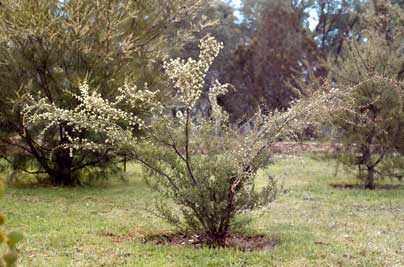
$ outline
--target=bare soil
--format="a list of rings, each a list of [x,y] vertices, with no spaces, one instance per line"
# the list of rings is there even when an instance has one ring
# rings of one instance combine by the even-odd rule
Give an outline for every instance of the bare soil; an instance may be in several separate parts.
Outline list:
[[[266,250],[273,249],[275,245],[280,241],[278,240],[269,238],[268,236],[262,235],[250,235],[238,233],[230,235],[226,238],[226,247],[235,249],[243,251],[247,251]],[[196,247],[206,246],[207,242],[206,238],[197,235],[189,236],[184,234],[178,233],[173,234],[162,235],[154,236],[150,236],[144,241],[156,244],[186,245],[192,245]]]
[[[114,242],[121,243],[119,242],[134,241],[141,241],[145,243],[150,243],[160,245],[193,246],[198,247],[207,246],[207,239],[202,236],[196,235],[188,235],[181,233],[172,233],[152,235],[145,235],[133,232],[123,233],[115,233],[108,231],[103,231],[98,234],[105,237],[106,237]],[[252,235],[237,233],[228,236],[226,240],[226,247],[236,249],[242,251],[270,250],[280,241],[261,234]]]

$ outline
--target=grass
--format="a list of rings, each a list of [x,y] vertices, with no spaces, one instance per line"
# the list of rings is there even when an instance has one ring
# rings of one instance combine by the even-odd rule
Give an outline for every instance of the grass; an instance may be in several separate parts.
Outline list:
[[[21,250],[20,266],[32,267],[97,266],[273,266],[404,266],[404,189],[368,191],[355,189],[338,189],[330,187],[329,183],[343,183],[352,181],[349,174],[341,172],[334,178],[335,163],[315,160],[307,156],[280,159],[264,171],[279,178],[285,192],[280,195],[276,201],[264,209],[250,213],[254,218],[250,231],[266,234],[280,240],[278,245],[272,250],[252,252],[243,252],[230,249],[214,249],[179,246],[145,244],[141,242],[145,236],[169,231],[173,228],[144,210],[152,204],[154,195],[139,178],[139,170],[132,165],[128,183],[101,187],[65,189],[61,188],[8,188],[7,193],[1,201],[1,209],[7,214],[9,226],[24,233],[25,239],[20,246]]]

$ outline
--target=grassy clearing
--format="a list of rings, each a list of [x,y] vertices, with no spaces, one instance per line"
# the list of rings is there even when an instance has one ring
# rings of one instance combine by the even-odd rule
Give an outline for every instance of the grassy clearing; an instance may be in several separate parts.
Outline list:
[[[280,178],[286,192],[267,208],[250,214],[254,218],[250,231],[267,234],[281,241],[272,251],[242,252],[229,249],[196,249],[192,247],[144,244],[140,241],[146,236],[171,231],[171,227],[159,219],[149,214],[145,208],[153,203],[153,194],[142,181],[136,166],[132,166],[128,184],[118,184],[106,187],[64,189],[56,188],[8,188],[6,196],[1,201],[1,207],[8,217],[10,226],[23,232],[26,237],[21,246],[22,255],[20,266],[32,267],[69,266],[268,266],[404,266],[404,188],[391,190],[368,191],[353,189],[337,189],[330,187],[329,183],[352,181],[348,174],[341,172],[334,178],[335,166],[332,162],[317,161],[307,157],[293,157],[281,159],[264,171]]]

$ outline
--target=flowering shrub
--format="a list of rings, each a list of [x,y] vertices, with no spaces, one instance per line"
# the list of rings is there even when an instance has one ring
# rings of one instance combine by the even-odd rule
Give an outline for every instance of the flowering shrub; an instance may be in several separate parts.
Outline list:
[[[45,123],[44,131],[54,123],[65,123],[77,131],[84,129],[93,131],[103,136],[102,142],[97,143],[81,139],[70,138],[69,148],[73,154],[76,148],[85,148],[94,150],[105,147],[121,150],[143,164],[148,181],[151,186],[173,201],[179,208],[180,213],[168,207],[166,203],[160,201],[157,206],[160,215],[181,229],[200,233],[211,246],[224,246],[235,216],[243,210],[257,208],[273,200],[276,193],[275,181],[268,176],[266,186],[257,189],[255,180],[258,170],[268,164],[272,144],[281,138],[292,135],[304,125],[323,102],[323,97],[314,97],[311,101],[298,101],[286,112],[275,111],[267,114],[258,111],[251,120],[255,128],[243,134],[240,129],[230,126],[228,115],[217,103],[217,97],[227,92],[231,88],[216,81],[208,91],[212,109],[210,116],[204,117],[194,112],[194,106],[203,92],[205,75],[223,45],[211,37],[205,37],[200,44],[200,55],[198,59],[175,59],[165,62],[164,69],[174,88],[175,94],[175,102],[163,105],[156,100],[155,92],[147,90],[137,90],[137,87],[127,84],[119,90],[121,94],[112,103],[104,99],[97,93],[90,91],[86,83],[81,84],[80,95],[76,96],[80,104],[75,110],[61,109],[43,100],[36,100],[30,97],[31,102],[24,110],[24,120],[27,127],[32,124]],[[148,111],[150,116],[146,119],[140,119],[129,111],[134,106]],[[132,132],[143,128],[145,135],[137,138]]]

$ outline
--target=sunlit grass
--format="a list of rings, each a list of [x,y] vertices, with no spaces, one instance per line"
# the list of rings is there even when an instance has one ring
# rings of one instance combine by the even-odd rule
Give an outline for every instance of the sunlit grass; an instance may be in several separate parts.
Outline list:
[[[145,244],[142,241],[146,236],[171,231],[171,227],[145,210],[152,207],[156,194],[150,191],[139,176],[140,170],[136,165],[131,166],[127,183],[118,182],[108,186],[89,187],[69,189],[53,188],[8,188],[6,196],[1,201],[1,207],[7,215],[9,226],[24,233],[25,239],[21,245],[21,266],[31,267],[70,266],[292,266],[404,266],[404,189],[368,191],[356,189],[336,189],[329,186],[330,183],[340,183],[353,182],[351,174],[340,171],[335,178],[335,163],[331,162],[314,160],[307,156],[279,159],[264,172],[279,178],[279,183],[283,188],[277,200],[266,208],[249,214],[254,218],[249,231],[266,234],[280,241],[273,250],[253,252],[242,252],[229,249],[197,249],[192,247]],[[113,238],[112,234],[123,238]]]

